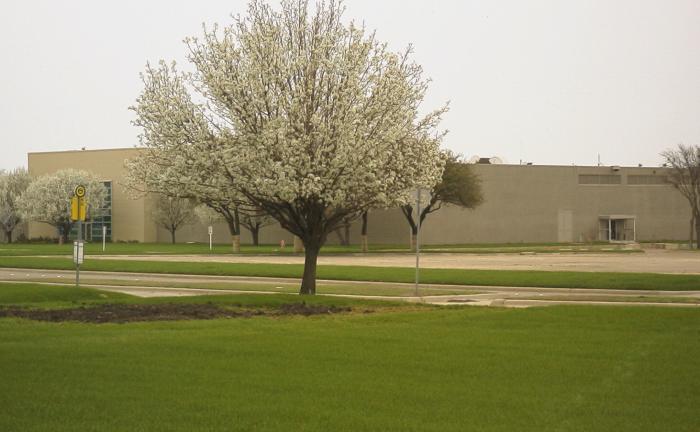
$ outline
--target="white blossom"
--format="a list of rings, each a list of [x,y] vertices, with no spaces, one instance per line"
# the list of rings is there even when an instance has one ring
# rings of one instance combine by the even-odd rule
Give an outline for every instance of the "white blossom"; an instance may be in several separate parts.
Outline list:
[[[0,229],[2,229],[8,242],[12,243],[12,234],[15,229],[22,221],[22,215],[19,208],[23,195],[30,183],[30,176],[24,168],[18,168],[14,170],[7,172],[0,170]]]

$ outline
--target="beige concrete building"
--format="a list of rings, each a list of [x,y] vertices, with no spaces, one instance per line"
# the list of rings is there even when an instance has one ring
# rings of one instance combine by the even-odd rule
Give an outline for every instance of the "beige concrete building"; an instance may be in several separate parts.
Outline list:
[[[687,202],[666,180],[666,168],[511,165],[477,165],[473,167],[482,179],[485,202],[474,211],[447,206],[427,218],[422,231],[422,242],[432,244],[545,242],[587,242],[597,240],[627,241],[640,240],[682,240],[688,238],[690,211]],[[139,149],[121,149],[32,153],[28,155],[29,173],[35,177],[67,168],[88,170],[101,177],[111,192],[107,217],[91,223],[88,238],[101,241],[101,226],[108,226],[108,241],[169,242],[169,234],[152,221],[152,198],[132,200],[123,186],[124,160],[139,156]],[[369,238],[372,243],[395,244],[408,243],[410,234],[408,225],[398,209],[372,211],[369,220]],[[207,242],[207,228],[197,223],[178,230],[178,241]],[[292,236],[275,224],[261,230],[260,243],[292,242]],[[29,223],[28,237],[56,236],[55,228],[39,223]],[[214,242],[227,243],[230,235],[225,224],[218,224],[214,229]],[[354,224],[351,238],[356,242],[359,238],[359,224]],[[243,230],[242,243],[250,243],[250,234]],[[336,242],[337,238],[331,234],[328,242]]]

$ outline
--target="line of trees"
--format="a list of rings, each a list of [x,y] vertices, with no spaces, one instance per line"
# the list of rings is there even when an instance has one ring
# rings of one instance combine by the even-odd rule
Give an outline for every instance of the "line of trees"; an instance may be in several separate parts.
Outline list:
[[[32,221],[47,223],[58,230],[60,243],[66,241],[73,225],[70,219],[69,208],[70,199],[76,186],[81,184],[86,186],[87,193],[86,198],[89,205],[89,210],[91,217],[97,215],[97,211],[102,208],[107,192],[102,182],[94,175],[86,171],[67,169],[32,179],[24,168],[19,168],[11,172],[0,171],[0,223],[8,242],[12,243],[14,230],[23,222]]]

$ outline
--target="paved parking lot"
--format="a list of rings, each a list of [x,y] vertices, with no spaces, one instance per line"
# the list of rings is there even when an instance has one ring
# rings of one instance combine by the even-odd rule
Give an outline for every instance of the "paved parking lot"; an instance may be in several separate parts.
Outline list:
[[[647,250],[642,253],[546,253],[530,255],[506,254],[425,253],[421,255],[421,266],[427,268],[493,269],[502,270],[586,271],[593,272],[629,272],[687,274],[700,274],[700,252],[673,250]],[[130,256],[117,255],[98,257],[104,259],[122,259],[166,261],[215,262],[246,263],[284,263],[303,264],[303,256],[197,255],[164,255]],[[322,265],[348,265],[402,267],[415,267],[415,256],[410,254],[355,254],[346,255],[321,256],[318,261]],[[89,259],[99,259],[96,255]]]

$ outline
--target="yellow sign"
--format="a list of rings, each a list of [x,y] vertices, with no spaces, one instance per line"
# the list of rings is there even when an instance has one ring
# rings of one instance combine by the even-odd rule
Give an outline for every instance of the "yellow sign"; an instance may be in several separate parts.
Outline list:
[[[75,189],[74,193],[76,194],[74,195],[80,198],[84,197],[86,192],[85,187],[82,185],[78,185]]]
[[[71,221],[85,221],[87,213],[87,203],[85,199],[77,196],[71,197]]]

